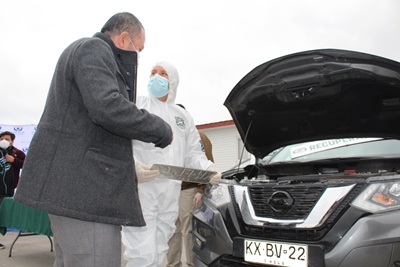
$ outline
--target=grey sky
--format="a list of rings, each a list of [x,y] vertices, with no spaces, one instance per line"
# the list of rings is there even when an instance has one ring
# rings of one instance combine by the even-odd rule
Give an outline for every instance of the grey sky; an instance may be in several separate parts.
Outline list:
[[[197,125],[232,119],[223,103],[230,91],[242,77],[255,67],[271,59],[299,51],[323,48],[335,48],[360,51],[377,55],[400,61],[400,1],[396,0],[256,0],[213,0],[193,1],[189,0],[91,1],[84,0],[56,1],[27,0],[13,1],[0,0],[0,25],[3,25],[0,46],[0,80],[2,111],[0,117],[0,124],[37,124],[40,118],[55,65],[61,52],[72,42],[82,37],[88,37],[99,31],[108,18],[117,12],[128,11],[137,16],[146,29],[145,50],[140,54],[139,69],[138,94],[147,94],[146,87],[151,66],[158,60],[166,60],[175,65],[180,75],[177,103],[182,103],[192,114]]]

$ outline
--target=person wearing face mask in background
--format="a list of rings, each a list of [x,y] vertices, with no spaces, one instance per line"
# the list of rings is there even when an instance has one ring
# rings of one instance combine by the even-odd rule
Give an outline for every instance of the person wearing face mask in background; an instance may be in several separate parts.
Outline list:
[[[0,133],[0,175],[1,179],[0,184],[0,204],[3,197],[11,197],[14,195],[14,191],[17,187],[20,175],[20,170],[22,169],[24,162],[26,156],[24,152],[20,150],[13,146],[15,138],[15,134],[8,131]],[[4,249],[6,247],[0,243],[0,249]]]
[[[0,133],[0,172],[3,177],[0,187],[0,195],[3,195],[11,197],[14,195],[14,191],[17,187],[19,180],[20,176],[20,172],[23,166],[24,162],[26,156],[24,152],[13,146],[15,138],[15,134],[8,131]],[[4,177],[10,175],[12,176],[7,179]]]
[[[43,113],[30,145],[17,191],[14,197],[16,201],[48,212],[54,239],[55,261],[53,267],[121,267],[121,225],[140,227],[145,225],[137,190],[137,176],[133,164],[134,160],[131,142],[136,139],[148,143],[150,147],[164,148],[170,145],[173,137],[171,128],[163,119],[137,107],[133,101],[135,94],[134,88],[137,51],[144,49],[145,31],[140,21],[132,13],[122,12],[114,15],[106,22],[101,30],[92,37],[82,38],[69,45],[60,56],[52,79]]]
[[[168,242],[175,229],[175,222],[178,216],[180,189],[181,191],[181,181],[171,179],[157,178],[158,172],[150,169],[153,164],[163,164],[214,171],[217,173],[210,180],[210,184],[218,184],[222,174],[215,169],[214,163],[208,160],[201,147],[199,134],[191,115],[185,110],[175,104],[179,80],[179,76],[175,67],[167,62],[163,61],[156,63],[152,69],[148,85],[149,96],[140,96],[137,100],[137,106],[163,118],[172,127],[174,139],[171,145],[163,150],[152,147],[145,143],[138,141],[133,141],[133,147],[139,184],[139,195],[144,216],[147,226],[140,228],[122,227],[122,240],[125,248],[124,257],[128,262],[126,266],[131,267],[162,266],[165,257],[168,250]]]

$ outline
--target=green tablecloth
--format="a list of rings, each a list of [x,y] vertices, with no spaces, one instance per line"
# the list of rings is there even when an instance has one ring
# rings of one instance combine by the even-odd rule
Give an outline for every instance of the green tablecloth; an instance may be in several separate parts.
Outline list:
[[[30,207],[16,202],[11,197],[6,197],[1,201],[0,208],[0,233],[4,235],[7,228],[12,228],[24,231],[43,235],[52,236],[53,234],[51,230],[49,217],[47,212]]]

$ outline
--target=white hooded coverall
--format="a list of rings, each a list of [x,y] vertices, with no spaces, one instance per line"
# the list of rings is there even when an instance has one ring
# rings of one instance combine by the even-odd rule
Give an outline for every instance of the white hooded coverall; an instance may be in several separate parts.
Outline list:
[[[178,216],[181,181],[161,178],[156,178],[149,182],[139,183],[138,188],[143,213],[146,223],[146,227],[122,227],[122,240],[125,247],[124,257],[128,262],[126,267],[162,266],[165,257],[168,250],[168,242],[175,230],[175,223]],[[190,113],[175,104],[177,89],[179,81],[179,76],[176,68],[167,62],[158,62],[154,66],[161,66],[166,70],[169,80],[169,90],[167,102],[162,102],[150,94],[147,98],[142,96],[137,98],[136,106],[159,116],[169,123],[173,131],[173,143],[164,149],[158,148],[151,144],[133,140],[133,145],[135,160],[149,166],[158,163],[200,169],[206,169],[214,164],[206,158],[201,148],[200,138]]]

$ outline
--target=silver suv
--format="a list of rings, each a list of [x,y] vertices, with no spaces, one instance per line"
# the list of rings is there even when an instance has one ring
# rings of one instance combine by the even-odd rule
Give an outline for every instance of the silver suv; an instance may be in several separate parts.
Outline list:
[[[193,223],[195,266],[277,266],[300,267],[400,267],[400,63],[377,56],[351,51],[326,49],[302,52],[281,57],[258,66],[248,74],[235,86],[224,103],[234,120],[247,150],[257,158],[256,162],[242,169],[236,169],[225,172],[221,184],[207,188],[201,206],[194,211]]]

